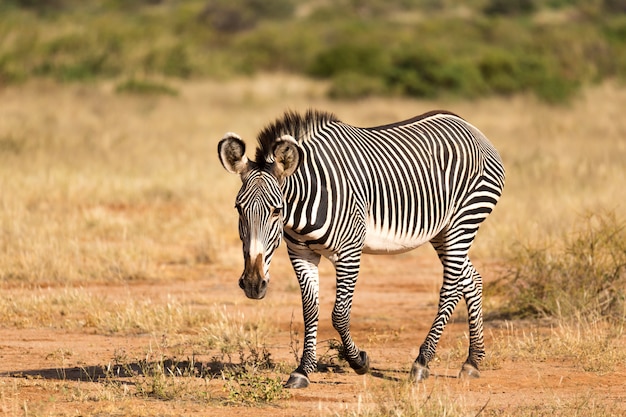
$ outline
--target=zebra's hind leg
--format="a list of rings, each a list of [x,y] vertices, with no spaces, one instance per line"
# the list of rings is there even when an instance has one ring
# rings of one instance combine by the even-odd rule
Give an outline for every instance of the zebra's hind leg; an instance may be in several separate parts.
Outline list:
[[[410,374],[410,380],[417,382],[428,378],[430,374],[428,364],[433,359],[439,339],[450,317],[462,295],[458,290],[456,285],[446,285],[446,276],[444,267],[444,284],[441,288],[437,315],[425,340],[420,348],[420,352],[413,365]]]
[[[435,355],[437,345],[447,323],[460,299],[464,297],[467,303],[470,329],[470,354],[463,367],[460,375],[467,376],[479,376],[478,365],[484,354],[484,346],[482,328],[482,280],[467,257],[467,253],[478,228],[472,224],[472,227],[452,227],[445,230],[430,241],[437,252],[443,267],[443,284],[440,291],[438,310],[436,317],[415,361],[411,370],[410,379],[416,381],[426,379],[430,373],[428,365]]]
[[[479,365],[485,355],[483,328],[482,299],[482,279],[467,257],[465,258],[461,272],[456,284],[451,286],[458,289],[446,292],[446,280],[444,271],[444,284],[441,290],[438,315],[425,341],[420,348],[420,354],[416,360],[411,371],[411,378],[416,381],[429,377],[428,363],[434,356],[437,344],[447,322],[462,295],[467,303],[469,330],[469,354],[460,371],[459,378],[476,378],[480,377]]]
[[[482,278],[470,261],[467,259],[465,276],[469,275],[472,280],[464,280],[462,290],[467,305],[469,326],[469,352],[468,357],[463,365],[459,374],[459,378],[477,378],[481,376],[478,367],[485,355],[483,328],[482,297]]]

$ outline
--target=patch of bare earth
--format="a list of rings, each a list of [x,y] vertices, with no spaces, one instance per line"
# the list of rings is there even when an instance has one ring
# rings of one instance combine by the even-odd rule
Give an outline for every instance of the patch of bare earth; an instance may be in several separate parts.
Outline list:
[[[228,404],[225,383],[218,371],[221,362],[238,361],[236,353],[230,358],[209,347],[185,349],[185,340],[199,337],[196,329],[171,335],[155,333],[104,334],[87,325],[69,330],[61,328],[4,328],[0,333],[0,410],[3,415],[180,415],[297,416],[347,414],[393,399],[393,393],[405,385],[410,367],[429,328],[436,309],[440,269],[434,253],[425,249],[408,255],[365,257],[356,293],[352,318],[353,335],[358,344],[370,354],[372,371],[369,375],[358,376],[338,360],[329,349],[328,340],[338,338],[330,322],[334,293],[332,270],[328,264],[322,264],[321,316],[318,352],[324,370],[311,376],[311,385],[308,389],[290,391],[290,398],[276,401],[269,405],[239,406]],[[467,347],[467,328],[461,303],[441,340],[436,361],[431,365],[432,377],[413,389],[426,402],[435,395],[439,401],[448,401],[467,415],[483,412],[489,415],[548,414],[565,406],[595,411],[600,404],[603,415],[620,415],[625,412],[626,370],[619,368],[605,373],[585,372],[572,357],[548,358],[541,361],[522,360],[513,355],[492,360],[477,380],[458,380],[457,375]],[[144,282],[83,287],[79,290],[109,298],[128,296],[152,300],[155,304],[166,303],[173,298],[190,301],[199,310],[219,307],[245,316],[250,321],[264,321],[271,331],[263,342],[275,363],[284,364],[275,371],[284,379],[295,364],[293,349],[301,347],[302,322],[298,289],[282,249],[276,258],[270,292],[264,301],[247,300],[236,284],[240,266],[169,269],[163,273],[173,277],[156,283]],[[176,345],[180,360],[192,358],[196,367],[210,370],[201,376],[181,378],[171,375],[169,383],[187,385],[178,398],[163,399],[132,394],[138,377],[105,374],[122,354],[130,361],[151,358],[149,353],[163,348],[167,338]],[[487,350],[502,342],[504,323],[486,322]],[[515,334],[529,334],[538,330],[527,324],[515,324]],[[3,296],[32,291],[21,288],[4,288]],[[477,262],[488,281],[490,268],[487,262]]]

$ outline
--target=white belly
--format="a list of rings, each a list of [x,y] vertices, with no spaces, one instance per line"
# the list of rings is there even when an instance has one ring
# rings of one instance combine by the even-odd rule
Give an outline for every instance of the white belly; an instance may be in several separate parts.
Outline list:
[[[377,228],[371,223],[367,229],[366,236],[363,249],[363,253],[370,254],[393,254],[406,252],[414,249],[429,241],[433,236],[415,235],[417,236],[400,236],[388,231]]]

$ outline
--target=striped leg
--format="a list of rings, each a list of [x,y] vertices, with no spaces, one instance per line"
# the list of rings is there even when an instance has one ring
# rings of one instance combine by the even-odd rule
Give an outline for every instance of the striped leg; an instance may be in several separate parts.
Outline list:
[[[350,317],[353,295],[359,271],[361,253],[361,249],[355,250],[350,253],[343,253],[335,263],[337,281],[337,285],[335,302],[332,314],[332,322],[334,327],[339,334],[341,338],[344,350],[344,354],[348,362],[357,374],[361,375],[369,372],[369,359],[365,351],[360,351],[352,339],[350,332]]]
[[[482,304],[482,279],[467,256],[470,247],[481,223],[491,211],[494,204],[484,204],[484,194],[485,188],[482,184],[467,199],[461,206],[467,208],[460,212],[453,218],[449,227],[445,229],[431,241],[444,267],[443,285],[440,294],[438,313],[426,339],[420,348],[420,353],[414,363],[411,373],[411,378],[418,381],[429,376],[428,364],[434,356],[437,344],[444,328],[462,295],[467,303],[470,339],[469,355],[461,370],[460,376],[479,377],[478,366],[485,355],[483,329]]]
[[[461,368],[460,377],[480,377],[478,368],[485,355],[482,303],[483,297],[483,286],[482,277],[467,257],[463,272],[462,289],[463,295],[467,305],[469,328],[469,348],[468,357]],[[492,183],[488,178],[497,178],[502,174],[492,174],[484,176],[478,184],[474,192],[470,194],[464,205],[465,209],[459,216],[458,222],[465,231],[464,238],[468,250],[478,230],[479,226],[492,211],[500,195],[501,185]],[[494,168],[487,167],[488,171]]]
[[[478,367],[485,355],[482,310],[482,279],[467,257],[465,257],[462,264],[457,280],[450,286],[456,289],[445,291],[446,285],[443,286],[440,294],[439,311],[434,323],[425,341],[420,348],[420,353],[413,366],[410,376],[415,380],[425,379],[429,375],[428,364],[434,356],[437,344],[446,324],[462,295],[467,304],[469,327],[469,352],[468,357],[462,367],[459,376],[475,378],[481,376]],[[444,271],[448,268],[444,267]]]
[[[288,252],[300,286],[301,291],[304,325],[304,336],[303,351],[300,364],[296,370],[290,374],[289,378],[285,385],[286,388],[306,388],[309,384],[308,375],[317,370],[316,348],[319,313],[319,280],[318,265],[321,257],[304,246],[288,243]]]
[[[467,305],[469,326],[469,352],[468,357],[461,370],[460,377],[479,377],[480,373],[478,367],[485,355],[483,328],[482,299],[482,278],[468,259],[467,262],[467,268],[470,278],[464,283],[462,291]]]
[[[427,378],[430,374],[428,366],[429,362],[433,359],[438,342],[457,304],[462,296],[458,283],[459,281],[460,267],[459,263],[462,263],[462,258],[448,256],[443,254],[441,243],[433,241],[433,245],[437,251],[444,268],[443,277],[443,284],[440,291],[437,315],[425,340],[420,348],[420,352],[413,365],[410,376],[412,380],[419,381]]]
[[[459,300],[463,297],[467,301],[470,332],[470,355],[463,369],[469,375],[478,376],[478,365],[484,354],[484,346],[482,328],[482,280],[467,257],[467,253],[477,231],[477,226],[473,227],[470,226],[444,230],[431,241],[438,254],[443,266],[443,284],[441,288],[437,315],[415,361],[411,371],[411,379],[418,381],[427,378],[429,374],[428,364],[433,359],[438,342]]]

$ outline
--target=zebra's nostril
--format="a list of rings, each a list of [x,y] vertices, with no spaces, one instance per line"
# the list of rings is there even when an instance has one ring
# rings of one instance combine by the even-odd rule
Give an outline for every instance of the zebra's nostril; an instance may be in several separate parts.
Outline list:
[[[268,280],[266,279],[262,279],[259,286],[259,289],[261,292],[266,290],[268,285]]]
[[[240,278],[238,283],[240,288],[243,289],[245,289],[244,282],[243,278]]]

